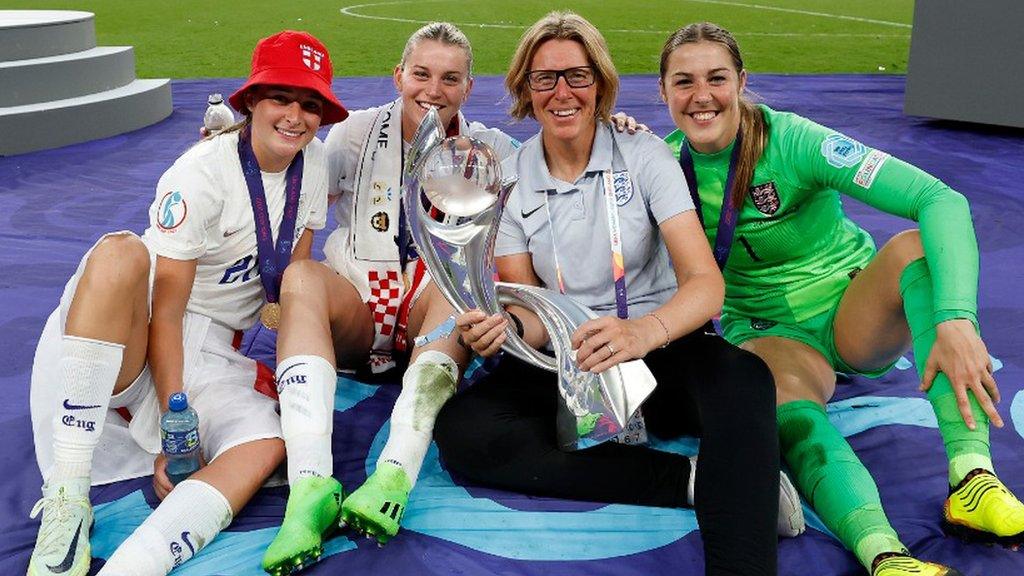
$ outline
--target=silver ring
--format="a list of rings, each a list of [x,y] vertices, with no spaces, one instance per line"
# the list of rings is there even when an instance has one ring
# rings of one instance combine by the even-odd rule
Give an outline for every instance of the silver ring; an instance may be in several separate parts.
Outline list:
[[[611,356],[615,354],[615,350],[614,349],[610,343],[607,343],[606,346],[609,350],[611,352]]]

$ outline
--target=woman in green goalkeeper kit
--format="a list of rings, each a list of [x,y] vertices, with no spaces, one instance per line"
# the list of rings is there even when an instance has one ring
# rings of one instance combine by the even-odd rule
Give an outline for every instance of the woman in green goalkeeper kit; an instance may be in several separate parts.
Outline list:
[[[692,194],[699,195],[704,227],[727,283],[721,327],[727,340],[760,356],[769,366],[776,382],[781,450],[804,495],[826,524],[875,576],[960,574],[954,569],[913,559],[887,520],[871,476],[827,417],[823,407],[835,391],[836,371],[871,376],[883,375],[908,348],[913,347],[922,384],[935,410],[948,458],[951,493],[944,507],[945,527],[966,537],[1016,545],[1024,538],[1024,507],[995,476],[989,449],[988,424],[1004,425],[993,405],[1000,400],[987,350],[978,333],[976,310],[978,251],[966,198],[921,170],[799,116],[752,104],[742,96],[747,78],[737,44],[727,31],[707,22],[684,27],[670,36],[661,54],[660,92],[678,129],[667,137],[686,173]],[[920,228],[899,233],[876,252],[872,237],[842,214],[840,192],[884,211],[916,221]]]

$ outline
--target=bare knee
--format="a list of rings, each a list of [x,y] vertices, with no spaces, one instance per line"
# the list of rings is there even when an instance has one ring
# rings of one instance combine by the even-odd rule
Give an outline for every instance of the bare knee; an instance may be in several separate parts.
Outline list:
[[[273,438],[260,441],[259,442],[263,443],[262,449],[266,456],[267,461],[272,467],[271,472],[279,466],[284,461],[286,454],[285,442],[279,438]]]
[[[292,296],[307,293],[312,289],[322,290],[324,284],[323,277],[325,266],[317,261],[306,259],[293,262],[287,266],[282,277],[281,290],[283,299],[286,293]]]
[[[904,268],[913,261],[924,257],[923,245],[921,240],[920,231],[917,229],[909,229],[901,232],[893,236],[883,247],[879,252],[879,256],[888,258],[896,264],[901,271]]]
[[[139,285],[147,280],[150,267],[150,256],[146,247],[138,237],[130,234],[117,234],[106,236],[98,242],[87,259],[81,283],[94,289],[102,289],[120,293]]]

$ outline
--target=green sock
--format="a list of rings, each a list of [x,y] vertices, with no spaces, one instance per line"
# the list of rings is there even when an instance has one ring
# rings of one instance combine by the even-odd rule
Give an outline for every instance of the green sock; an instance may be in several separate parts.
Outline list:
[[[885,552],[907,552],[885,515],[875,483],[848,443],[830,422],[823,407],[808,399],[785,403],[777,409],[780,444],[786,462],[795,474],[798,486],[825,524],[858,558],[869,571],[875,556]]]
[[[977,428],[972,431],[965,424],[958,408],[955,394],[946,375],[940,372],[934,380],[928,396],[935,412],[949,462],[949,482],[951,486],[957,486],[972,469],[981,468],[993,471],[989,441],[989,421],[973,393],[968,390],[968,395]],[[914,357],[919,378],[922,374],[936,337],[933,310],[932,280],[926,261],[922,258],[910,263],[903,272],[900,279],[900,289],[904,302],[904,307],[913,340]]]

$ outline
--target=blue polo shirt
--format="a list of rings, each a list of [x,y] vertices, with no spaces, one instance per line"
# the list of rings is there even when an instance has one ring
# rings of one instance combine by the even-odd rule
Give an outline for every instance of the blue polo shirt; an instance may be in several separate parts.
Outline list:
[[[505,160],[502,167],[505,174],[518,174],[518,183],[509,196],[500,224],[495,247],[496,257],[529,252],[536,273],[546,287],[557,290],[556,250],[566,293],[601,315],[614,315],[616,311],[608,219],[604,194],[604,171],[612,170],[621,232],[630,318],[637,318],[664,304],[676,290],[675,272],[657,226],[675,215],[694,208],[683,173],[670,150],[662,140],[646,131],[631,135],[614,132],[609,125],[599,122],[587,167],[575,183],[564,182],[551,176],[544,157],[542,141],[539,134],[527,141],[516,153]],[[624,177],[628,166],[629,179]]]

